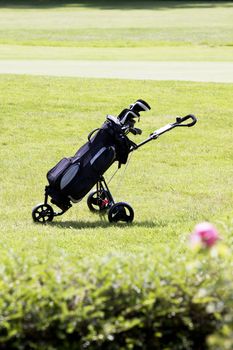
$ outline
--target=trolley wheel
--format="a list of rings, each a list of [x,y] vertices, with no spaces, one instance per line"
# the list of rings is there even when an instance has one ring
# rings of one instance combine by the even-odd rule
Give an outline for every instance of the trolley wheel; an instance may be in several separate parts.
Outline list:
[[[108,194],[108,191],[103,190],[101,191],[95,191],[90,193],[87,199],[87,204],[90,211],[95,212],[100,212],[109,209],[111,205],[110,202]]]
[[[132,207],[127,203],[123,202],[118,202],[120,203],[115,203],[110,209],[108,215],[109,222],[114,223],[121,221],[123,222],[130,223],[133,221],[134,217],[134,212]]]
[[[35,223],[36,222],[43,223],[50,222],[53,220],[54,214],[53,208],[48,204],[46,204],[42,203],[44,204],[39,204],[32,209],[32,217]]]

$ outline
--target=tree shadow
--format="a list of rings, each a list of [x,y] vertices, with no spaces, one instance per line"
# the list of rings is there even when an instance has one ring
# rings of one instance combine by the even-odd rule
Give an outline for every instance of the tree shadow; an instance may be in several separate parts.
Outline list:
[[[104,9],[123,9],[127,10],[136,9],[151,9],[164,10],[174,8],[203,8],[226,7],[233,7],[233,1],[167,1],[162,1],[150,0],[146,1],[138,0],[84,0],[80,1],[76,0],[14,0],[0,0],[0,8],[16,8],[41,9],[63,7],[69,6],[76,7],[82,7]]]
[[[86,221],[71,221],[73,220],[67,221],[54,221],[50,223],[47,223],[47,225],[58,228],[59,229],[74,229],[78,230],[85,229],[93,229],[102,228],[104,229],[112,227],[122,228],[124,230],[125,228],[134,227],[152,228],[165,227],[169,224],[168,223],[160,221],[156,221],[156,222],[145,220],[145,221],[129,223],[118,223],[114,224],[108,222],[110,221],[102,219],[90,222]]]

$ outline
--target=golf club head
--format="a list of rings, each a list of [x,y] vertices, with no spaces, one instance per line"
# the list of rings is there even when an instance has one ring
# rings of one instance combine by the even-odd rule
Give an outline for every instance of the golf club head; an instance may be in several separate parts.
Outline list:
[[[138,99],[136,102],[130,105],[130,110],[131,110],[136,113],[138,113],[142,111],[147,111],[151,109],[150,105],[148,103],[141,99]]]
[[[151,109],[148,103],[140,99],[138,99],[135,103],[131,104],[129,109],[124,109],[118,116],[118,118],[122,125],[130,124],[131,128],[133,126],[135,122],[135,118],[139,118],[140,116],[140,112],[143,111],[147,111]]]

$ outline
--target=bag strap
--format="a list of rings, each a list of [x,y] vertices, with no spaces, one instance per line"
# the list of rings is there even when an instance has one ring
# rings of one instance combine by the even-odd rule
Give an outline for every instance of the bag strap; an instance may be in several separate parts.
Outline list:
[[[100,130],[100,128],[97,128],[95,129],[89,133],[88,137],[88,141],[91,142],[91,138],[95,132],[98,132],[96,131]]]

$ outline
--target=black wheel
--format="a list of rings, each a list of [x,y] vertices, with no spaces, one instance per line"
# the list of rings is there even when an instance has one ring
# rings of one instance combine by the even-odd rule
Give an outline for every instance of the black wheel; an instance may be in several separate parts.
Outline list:
[[[87,199],[87,204],[90,211],[95,212],[99,212],[104,211],[110,208],[110,201],[107,190],[106,192],[105,190],[102,191],[95,191],[90,193]]]
[[[36,222],[43,223],[50,222],[53,220],[54,214],[53,208],[48,204],[39,204],[33,208],[32,213],[32,217],[35,223]]]
[[[134,217],[134,212],[132,208],[129,204],[122,202],[121,202],[114,204],[110,209],[108,215],[109,222],[113,223],[120,222],[120,221],[123,222],[130,223],[133,221]]]

